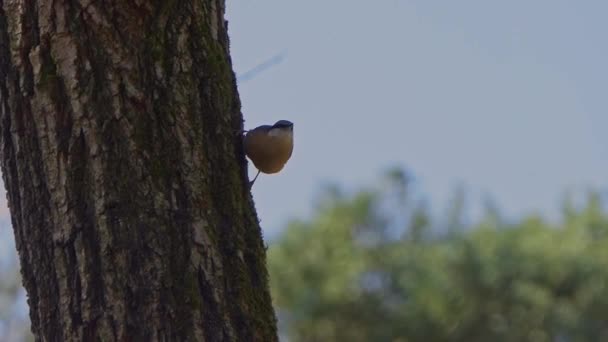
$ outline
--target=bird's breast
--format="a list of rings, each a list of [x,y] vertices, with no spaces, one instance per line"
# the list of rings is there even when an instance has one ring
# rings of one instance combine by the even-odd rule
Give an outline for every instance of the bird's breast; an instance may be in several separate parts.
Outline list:
[[[247,155],[258,169],[262,172],[267,173],[275,173],[280,171],[291,156],[293,149],[293,134],[284,132],[273,132],[274,130],[263,132],[253,130],[247,133],[245,137],[245,150]]]

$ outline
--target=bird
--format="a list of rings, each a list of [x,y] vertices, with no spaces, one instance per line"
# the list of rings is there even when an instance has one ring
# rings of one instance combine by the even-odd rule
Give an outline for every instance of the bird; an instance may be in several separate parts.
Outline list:
[[[247,131],[244,137],[244,145],[245,153],[259,171],[250,183],[251,188],[261,172],[268,174],[272,174],[280,172],[292,155],[293,149],[293,123],[287,120],[280,120],[272,125],[262,125]]]

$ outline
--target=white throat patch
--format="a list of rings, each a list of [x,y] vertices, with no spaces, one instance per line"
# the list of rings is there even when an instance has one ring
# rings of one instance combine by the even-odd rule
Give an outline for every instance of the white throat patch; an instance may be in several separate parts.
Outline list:
[[[274,137],[280,137],[284,138],[285,137],[289,137],[292,135],[292,131],[290,130],[278,128],[274,128],[269,131],[268,135]]]

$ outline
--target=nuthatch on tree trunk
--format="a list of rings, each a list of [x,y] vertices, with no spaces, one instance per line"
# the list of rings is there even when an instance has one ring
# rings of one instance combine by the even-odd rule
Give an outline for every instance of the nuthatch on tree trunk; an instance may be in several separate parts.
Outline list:
[[[244,138],[244,146],[246,154],[258,170],[254,179],[249,183],[251,187],[261,172],[268,174],[277,173],[282,170],[284,166],[291,156],[293,149],[293,123],[286,120],[281,120],[272,125],[263,125],[248,131]]]

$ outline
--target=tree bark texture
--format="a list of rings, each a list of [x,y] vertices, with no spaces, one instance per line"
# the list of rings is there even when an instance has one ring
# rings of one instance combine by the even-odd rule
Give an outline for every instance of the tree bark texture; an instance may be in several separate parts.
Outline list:
[[[224,0],[0,0],[0,148],[2,168],[29,306],[33,332],[40,341],[276,341],[276,324],[269,293],[263,240],[247,183],[246,164],[238,131],[244,126],[229,51]]]

